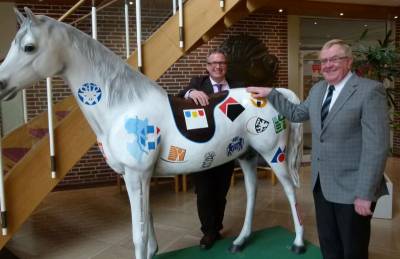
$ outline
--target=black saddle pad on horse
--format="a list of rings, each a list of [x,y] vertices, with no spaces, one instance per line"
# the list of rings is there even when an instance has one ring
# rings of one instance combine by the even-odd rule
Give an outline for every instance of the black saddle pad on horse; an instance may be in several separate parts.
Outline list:
[[[205,106],[196,105],[193,100],[189,99],[187,100],[183,98],[179,97],[169,96],[169,100],[170,104],[173,114],[176,125],[179,131],[188,139],[192,141],[201,143],[206,142],[212,138],[215,132],[215,122],[213,113],[216,106],[224,100],[227,96],[229,92],[227,90],[222,92],[210,95],[209,101],[209,105]]]

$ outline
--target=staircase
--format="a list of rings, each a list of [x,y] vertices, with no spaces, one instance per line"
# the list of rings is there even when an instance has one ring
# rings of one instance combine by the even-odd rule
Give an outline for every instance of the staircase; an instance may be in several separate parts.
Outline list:
[[[43,114],[17,129],[5,137],[2,141],[5,152],[3,158],[5,162],[7,173],[5,177],[5,188],[8,219],[8,236],[0,236],[0,249],[2,248],[46,196],[63,178],[67,173],[94,144],[96,138],[76,104],[72,96],[55,106],[55,114],[60,117],[55,126],[56,165],[57,179],[51,179],[50,174],[49,141],[46,127],[47,115]],[[173,16],[152,35],[142,46],[143,54],[143,73],[153,80],[158,78],[184,54],[208,41],[215,35],[221,32],[249,14],[271,1],[263,0],[226,0],[224,9],[219,8],[219,1],[213,0],[188,0],[184,6],[184,49],[179,48],[178,15]],[[133,68],[137,68],[137,54],[135,51],[127,61]]]

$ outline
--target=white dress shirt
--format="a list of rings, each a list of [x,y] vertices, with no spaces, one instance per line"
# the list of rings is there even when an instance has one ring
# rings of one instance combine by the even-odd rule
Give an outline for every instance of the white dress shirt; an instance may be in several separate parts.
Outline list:
[[[338,84],[334,85],[335,89],[333,92],[331,102],[329,108],[329,112],[333,105],[338,97],[344,86],[350,78],[352,76],[352,72],[349,72]],[[328,93],[329,88],[328,86],[322,103],[324,103],[324,102],[326,98]]]

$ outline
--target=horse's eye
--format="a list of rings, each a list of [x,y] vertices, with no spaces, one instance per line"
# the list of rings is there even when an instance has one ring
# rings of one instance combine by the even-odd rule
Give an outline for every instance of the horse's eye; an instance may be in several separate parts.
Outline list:
[[[35,49],[36,48],[32,45],[27,45],[24,47],[24,51],[28,53],[31,52],[33,52]]]

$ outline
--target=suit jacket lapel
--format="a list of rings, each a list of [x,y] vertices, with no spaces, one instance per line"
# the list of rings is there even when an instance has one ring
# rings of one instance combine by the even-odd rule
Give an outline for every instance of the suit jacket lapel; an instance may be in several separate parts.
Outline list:
[[[211,83],[211,81],[208,75],[206,79],[204,82],[204,90],[207,94],[211,94],[214,93],[214,89]]]
[[[337,113],[348,100],[357,89],[358,83],[357,85],[358,79],[356,75],[352,75],[350,79],[348,81],[344,86],[338,97],[332,107],[327,116],[325,120],[324,127],[322,130],[324,130]]]

